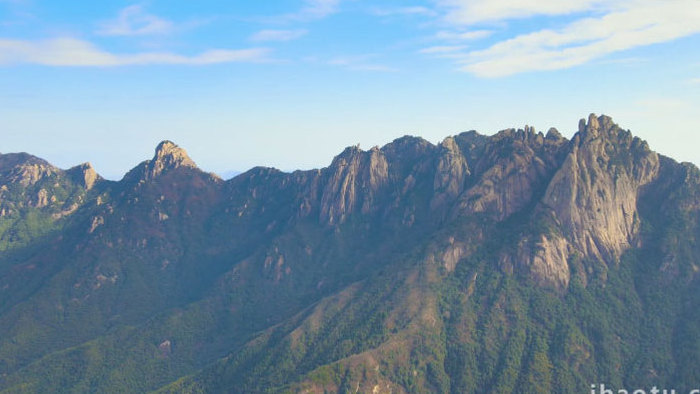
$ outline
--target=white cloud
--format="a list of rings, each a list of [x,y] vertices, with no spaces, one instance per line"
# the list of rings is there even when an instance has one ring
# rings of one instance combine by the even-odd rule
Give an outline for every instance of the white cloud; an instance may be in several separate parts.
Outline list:
[[[589,16],[578,19],[559,29],[545,29],[521,35],[494,44],[488,48],[469,52],[467,57],[460,62],[460,69],[484,77],[500,77],[528,71],[553,70],[576,66],[607,55],[636,47],[665,42],[695,34],[700,32],[700,1],[696,0],[638,0],[634,1],[609,1],[605,3],[610,7],[603,15]],[[601,7],[603,2],[583,1],[578,2],[564,1],[571,9],[582,10],[582,6]],[[539,12],[559,9],[550,2],[546,1]],[[534,12],[535,6],[529,11]]]
[[[295,30],[262,30],[252,35],[250,38],[251,41],[261,42],[262,41],[289,41],[297,39],[307,34],[309,31],[302,29]]]
[[[426,7],[420,6],[406,6],[402,7],[384,8],[379,7],[375,7],[370,9],[370,13],[377,16],[409,15],[420,15],[433,16],[437,15],[436,11]]]
[[[302,5],[297,11],[279,15],[259,18],[259,20],[264,23],[272,23],[307,22],[323,19],[339,12],[340,10],[340,6],[343,0],[301,0]]]
[[[265,61],[269,50],[264,48],[256,48],[232,50],[228,49],[219,49],[209,50],[193,56],[188,56],[165,52],[147,52],[132,54],[115,54],[101,49],[89,42],[71,38],[60,38],[38,41],[0,39],[0,65],[15,64],[34,64],[50,66],[101,66],[105,67],[116,66],[143,65],[201,65],[237,62],[258,62]]]
[[[700,77],[698,78],[693,78],[689,80],[690,83],[695,84],[700,84]]]
[[[428,54],[442,54],[460,52],[464,50],[467,46],[459,45],[454,46],[447,45],[443,46],[434,46],[426,48],[420,50],[419,53]]]
[[[166,34],[171,32],[175,25],[170,21],[148,13],[143,8],[141,5],[131,5],[121,10],[116,19],[108,21],[102,22],[97,32],[99,34],[109,36],[128,36],[149,35]]]
[[[620,4],[629,3],[629,0],[510,0],[437,0],[438,5],[447,10],[446,19],[450,22],[462,25],[468,25],[486,22],[497,22],[510,19],[525,18],[538,15],[563,15],[593,10],[599,7],[616,7]]]
[[[602,64],[610,64],[631,65],[638,64],[648,62],[649,60],[648,58],[640,57],[624,57],[620,58],[614,58],[602,60],[597,63]]]
[[[436,33],[435,38],[442,40],[455,41],[464,41],[477,40],[489,37],[494,33],[490,30],[474,30],[472,31],[460,32],[444,31],[440,31]]]
[[[295,19],[302,19],[306,20],[311,19],[321,19],[337,12],[341,1],[339,0],[305,0],[303,8],[298,13],[294,15]]]
[[[377,56],[373,54],[365,54],[367,55],[343,56],[336,57],[326,62],[330,65],[342,67],[349,70],[358,71],[392,72],[399,71],[395,68],[374,62],[371,60]]]

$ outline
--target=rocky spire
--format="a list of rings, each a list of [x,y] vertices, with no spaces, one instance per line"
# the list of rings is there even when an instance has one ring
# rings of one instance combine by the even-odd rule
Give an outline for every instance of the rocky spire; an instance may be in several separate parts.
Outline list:
[[[589,261],[598,261],[606,265],[613,265],[624,251],[633,245],[640,228],[639,216],[637,212],[637,200],[641,187],[649,183],[657,176],[659,169],[659,159],[656,153],[650,151],[645,142],[618,127],[610,117],[591,114],[586,122],[583,118],[579,123],[579,132],[574,137],[568,155],[548,185],[540,206],[560,226],[561,234],[546,234],[537,246],[532,265],[533,272],[539,275],[541,280],[566,284],[569,280],[569,271],[567,263],[567,254],[575,253]],[[547,277],[547,272],[561,274]]]
[[[154,178],[166,171],[181,167],[197,168],[196,164],[192,161],[185,150],[171,141],[165,140],[160,143],[156,148],[154,158],[148,163],[147,167],[146,178]]]
[[[320,216],[320,221],[327,224],[334,225],[343,223],[350,214],[360,207],[363,215],[373,210],[380,191],[388,181],[388,162],[383,152],[376,147],[368,151],[363,151],[357,146],[346,148],[344,152],[337,156],[326,170],[328,178],[321,197]]]
[[[456,199],[464,190],[466,180],[471,174],[467,160],[462,153],[454,137],[446,137],[439,146],[440,151],[435,176],[433,182],[434,196],[431,202],[431,210],[435,210],[443,207],[450,202]]]
[[[97,173],[89,162],[85,162],[66,171],[71,176],[83,186],[86,190],[90,190],[94,186],[96,182],[103,178]]]

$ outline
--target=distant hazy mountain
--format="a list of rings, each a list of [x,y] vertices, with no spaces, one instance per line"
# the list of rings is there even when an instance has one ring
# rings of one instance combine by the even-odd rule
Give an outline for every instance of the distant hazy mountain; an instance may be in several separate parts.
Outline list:
[[[153,158],[138,165],[118,182],[101,179],[88,163],[65,171],[27,153],[0,155],[0,391],[5,392],[299,392],[423,393],[428,392],[590,392],[592,383],[612,388],[700,388],[700,226],[700,170],[657,154],[607,117],[590,116],[570,141],[551,128],[545,135],[530,128],[504,130],[491,137],[468,131],[435,145],[417,137],[402,137],[378,149],[347,148],[325,169],[285,173],[269,168],[255,168],[227,181],[199,170],[183,149],[167,140],[159,145]]]

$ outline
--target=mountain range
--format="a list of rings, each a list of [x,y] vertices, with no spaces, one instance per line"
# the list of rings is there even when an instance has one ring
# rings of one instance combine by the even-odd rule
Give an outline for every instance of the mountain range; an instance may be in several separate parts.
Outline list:
[[[419,393],[590,392],[592,387],[700,389],[700,221],[700,172],[696,166],[663,156],[606,116],[589,115],[569,140],[553,128],[543,134],[528,126],[487,136],[470,130],[436,144],[408,135],[379,148],[346,147],[326,168],[288,173],[259,166],[228,180],[200,170],[184,150],[168,140],[158,144],[153,158],[139,164],[118,181],[103,180],[88,163],[64,170],[27,153],[0,154],[0,393],[49,392],[118,392],[207,393],[308,392]]]

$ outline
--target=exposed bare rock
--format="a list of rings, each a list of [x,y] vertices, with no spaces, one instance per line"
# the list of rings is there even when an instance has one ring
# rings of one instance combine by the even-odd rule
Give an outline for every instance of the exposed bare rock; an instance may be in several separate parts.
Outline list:
[[[196,168],[196,164],[190,159],[186,151],[174,143],[166,140],[161,142],[156,148],[154,158],[148,163],[147,178],[154,178],[167,170],[184,167]]]
[[[90,190],[94,187],[95,183],[102,179],[97,173],[94,169],[91,164],[86,162],[80,165],[74,167],[68,170],[67,169],[67,173],[73,176],[86,190]]]
[[[501,257],[501,264],[507,272],[513,269],[524,269],[537,283],[562,289],[567,287],[570,280],[569,257],[575,253],[589,263],[595,261],[608,265],[616,262],[624,251],[636,243],[640,225],[637,203],[641,188],[655,179],[659,170],[659,159],[643,141],[615,125],[609,117],[591,115],[587,122],[583,119],[579,124],[579,131],[569,143],[554,129],[550,129],[545,137],[529,128],[516,132],[508,129],[493,138],[513,138],[511,151],[502,160],[493,154],[486,162],[496,163],[479,176],[479,181],[463,195],[461,208],[471,213],[486,212],[501,220],[529,205],[536,205],[535,215],[554,227],[532,236],[526,234],[512,250]]]
[[[38,208],[42,208],[47,206],[49,202],[48,193],[46,189],[43,188],[38,191],[36,198],[36,200],[34,203],[34,207]]]
[[[291,266],[286,264],[284,253],[281,252],[278,247],[274,247],[271,251],[268,252],[263,263],[263,270],[269,278],[273,280],[275,283],[279,283],[282,278],[292,272]]]
[[[640,188],[654,179],[658,172],[659,162],[657,154],[649,150],[646,142],[632,136],[629,131],[622,130],[607,116],[597,117],[591,113],[587,124],[582,120],[579,125],[579,133],[573,138],[570,151],[563,164],[552,179],[542,200],[542,206],[551,211],[567,242],[584,257],[593,258],[610,264],[620,257],[621,253],[632,245],[639,230],[639,218],[637,212],[637,200]],[[553,240],[557,248],[561,250],[560,240]]]
[[[434,194],[431,204],[431,211],[444,207],[448,202],[453,201],[463,192],[467,178],[470,174],[469,167],[467,161],[453,137],[447,137],[439,146],[439,158],[433,184]]]
[[[568,285],[570,281],[570,269],[568,264],[569,254],[569,246],[567,241],[561,237],[553,236],[547,236],[542,234],[537,242],[531,246],[525,241],[520,243],[518,253],[518,261],[523,262],[527,262],[530,275],[536,282],[542,285],[554,287],[560,289],[565,289]]]
[[[84,201],[81,196],[84,190],[76,185],[72,176],[67,178],[66,175],[73,175],[55,167],[44,160],[25,153],[0,154],[0,212],[4,211],[7,216],[10,212],[17,213],[30,208],[43,209],[48,213],[52,210],[51,219],[57,219],[64,216],[59,213],[70,211],[73,204],[80,204]]]
[[[545,139],[557,142],[563,138],[559,131],[555,128],[551,127],[553,128],[550,128],[545,136]]]
[[[55,213],[52,214],[52,218],[55,219],[60,219],[64,217],[68,216],[77,211],[80,206],[78,203],[75,203],[70,206],[66,208],[62,211]]]
[[[61,170],[53,166],[44,160],[25,153],[12,153],[0,155],[0,178],[4,178],[5,182],[18,184],[25,188],[35,184],[46,177],[61,172]]]
[[[452,272],[456,267],[458,262],[469,253],[469,249],[465,243],[459,242],[455,242],[454,238],[451,238],[449,246],[444,250],[440,259],[444,267],[448,272]]]
[[[493,137],[493,141],[487,148],[479,163],[479,179],[460,197],[459,210],[464,214],[485,213],[499,220],[503,220],[532,202],[536,190],[548,179],[553,168],[556,154],[562,140],[551,138],[546,140],[541,133],[536,133],[533,128],[526,126],[525,130],[503,130]]]
[[[375,147],[367,153],[356,147],[346,148],[342,154],[335,158],[328,170],[328,178],[321,197],[320,214],[320,221],[331,225],[343,223],[349,214],[353,212],[359,207],[362,213],[367,213],[371,211],[382,187],[388,181],[388,164],[383,152]]]
[[[132,169],[124,176],[124,180],[136,183],[143,183],[156,178],[165,173],[178,168],[186,168],[197,169],[196,164],[190,158],[185,150],[171,141],[165,140],[156,147],[154,157],[150,160],[144,161]],[[210,180],[216,182],[222,181],[219,177],[213,174],[209,174]]]
[[[158,349],[161,357],[167,357],[171,354],[172,350],[172,345],[171,341],[166,339],[158,345]]]
[[[387,183],[388,177],[388,164],[383,152],[376,147],[374,147],[369,151],[368,165],[365,169],[365,172],[362,186],[364,190],[368,190],[369,194],[364,199],[362,207],[362,213],[368,213],[373,209],[376,197],[381,187]]]
[[[90,228],[87,233],[92,233],[100,226],[104,224],[104,217],[102,216],[95,216],[92,221],[91,224]]]

